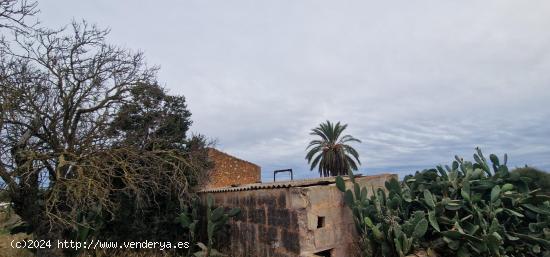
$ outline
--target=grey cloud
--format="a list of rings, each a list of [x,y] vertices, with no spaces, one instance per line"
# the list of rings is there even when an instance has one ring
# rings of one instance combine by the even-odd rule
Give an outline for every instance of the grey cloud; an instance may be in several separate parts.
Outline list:
[[[509,153],[511,164],[517,166],[528,164],[550,170],[550,109],[547,104],[550,99],[550,1],[399,1],[391,2],[369,1],[204,1],[62,1],[40,2],[42,23],[54,26],[65,24],[72,18],[85,18],[102,26],[112,28],[111,38],[114,43],[144,51],[150,63],[161,65],[160,76],[172,93],[183,94],[187,97],[194,121],[193,130],[218,139],[218,147],[263,166],[265,180],[273,169],[292,167],[298,171],[297,177],[317,176],[315,172],[310,172],[304,157],[310,129],[327,119],[349,123],[348,132],[364,141],[358,146],[361,156],[363,173],[392,171],[404,174],[450,162],[455,154],[470,158],[476,145],[488,152]]]

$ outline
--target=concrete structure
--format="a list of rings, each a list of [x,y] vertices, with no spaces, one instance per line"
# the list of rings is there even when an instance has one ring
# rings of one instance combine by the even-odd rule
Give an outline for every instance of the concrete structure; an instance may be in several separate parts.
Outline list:
[[[261,168],[257,165],[247,161],[238,158],[213,148],[208,148],[208,154],[210,158],[214,163],[214,168],[209,173],[209,181],[202,187],[206,189],[210,189],[224,187],[236,186],[253,183],[257,183],[261,182]]]
[[[241,214],[230,222],[230,235],[229,251],[233,257],[308,257],[317,256],[350,257],[355,256],[357,234],[350,209],[344,205],[343,194],[335,187],[335,177],[321,179],[251,184],[238,187],[227,187],[203,191],[203,196],[210,192],[214,197],[216,204],[230,208],[235,207],[241,208]],[[375,176],[357,177],[355,181],[370,189],[384,188],[384,183],[396,175],[385,174]],[[347,181],[348,189],[352,182]]]

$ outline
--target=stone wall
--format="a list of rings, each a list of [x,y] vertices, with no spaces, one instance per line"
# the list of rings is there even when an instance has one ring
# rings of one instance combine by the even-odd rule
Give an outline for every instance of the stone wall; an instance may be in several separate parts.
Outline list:
[[[230,222],[230,241],[228,249],[232,257],[306,257],[317,256],[352,257],[356,248],[355,240],[357,236],[351,212],[348,207],[344,205],[343,195],[332,182],[331,184],[303,186],[294,186],[282,188],[271,188],[249,189],[241,191],[219,192],[211,192],[217,205],[221,205],[228,208],[237,207],[241,208],[241,214]],[[359,183],[370,188],[384,188],[384,182],[396,175],[380,175],[356,178]]]
[[[320,256],[347,257],[358,256],[358,244],[355,242],[358,237],[350,208],[345,205],[343,198],[343,193],[336,188],[335,184],[329,185],[321,185],[302,188],[300,194],[303,201],[296,201],[295,209],[305,208],[306,217],[300,230],[301,248],[300,257]],[[381,188],[385,190],[385,182],[389,180],[393,177],[397,179],[397,175],[386,174],[381,175],[360,177],[356,178],[357,183],[367,188],[370,196],[372,191]],[[345,182],[347,188],[352,188],[352,184],[349,180]]]
[[[292,256],[298,256],[300,250],[299,245],[299,241],[298,210],[292,210],[290,203],[290,192],[291,188],[285,188],[281,189],[268,189],[217,193],[213,193],[216,205],[221,205],[228,208],[239,207],[242,212],[230,222],[230,245],[228,249],[232,256],[237,257],[254,256],[252,257],[267,256],[277,257]]]
[[[259,166],[250,162],[242,160],[213,148],[210,148],[208,152],[209,156],[214,163],[214,168],[209,173],[209,181],[202,188],[209,189],[247,184],[261,182],[261,170]]]

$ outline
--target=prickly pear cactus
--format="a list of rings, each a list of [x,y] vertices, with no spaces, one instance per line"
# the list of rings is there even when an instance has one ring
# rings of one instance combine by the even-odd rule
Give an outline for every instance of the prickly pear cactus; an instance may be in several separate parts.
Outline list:
[[[197,211],[199,208],[197,201],[193,202],[194,206],[192,208],[184,207],[184,210],[176,220],[181,226],[189,232],[189,241],[191,245],[185,256],[206,257],[227,256],[212,248],[213,247],[216,235],[229,220],[230,218],[234,217],[240,213],[240,209],[236,208],[230,209],[227,213],[223,207],[214,208],[215,203],[211,194],[208,193],[206,203],[206,217],[200,217]],[[198,230],[201,221],[204,221],[206,225],[207,244],[206,245],[198,241]],[[193,251],[196,245],[200,249],[194,253]]]
[[[441,166],[406,176],[402,182],[393,180],[386,183],[387,194],[381,189],[368,196],[366,188],[362,188],[354,181],[353,174],[349,174],[353,187],[347,190],[343,177],[336,178],[336,185],[344,194],[346,205],[352,209],[358,232],[361,234],[365,256],[401,257],[421,248],[433,253],[437,252],[441,256],[487,256],[550,257],[550,198],[543,194],[531,179],[508,171],[506,154],[502,161],[495,155],[489,155],[490,164],[480,150],[476,149],[473,163],[456,156],[451,166]]]

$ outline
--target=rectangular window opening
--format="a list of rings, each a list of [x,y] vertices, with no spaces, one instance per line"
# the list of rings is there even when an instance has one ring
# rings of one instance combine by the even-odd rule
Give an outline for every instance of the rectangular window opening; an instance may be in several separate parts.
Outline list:
[[[325,227],[325,217],[323,216],[318,216],[317,221],[317,228],[320,228]]]

